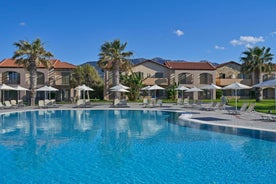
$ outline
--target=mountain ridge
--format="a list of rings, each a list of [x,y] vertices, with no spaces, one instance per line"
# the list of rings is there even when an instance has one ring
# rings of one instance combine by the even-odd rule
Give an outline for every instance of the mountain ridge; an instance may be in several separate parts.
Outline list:
[[[176,60],[164,59],[160,57],[156,57],[151,59],[144,58],[140,58],[128,59],[135,65],[141,62],[148,60],[152,60],[161,64],[165,64],[163,63],[167,61],[176,62],[188,62],[190,61],[180,60]],[[82,64],[80,65],[90,64],[95,67],[97,65],[97,61],[88,61]],[[202,60],[198,62],[209,62],[215,66],[220,65],[217,63],[211,62],[206,60]]]
[[[148,59],[144,58],[140,58],[128,59],[133,63],[131,64],[135,65],[147,60],[152,60],[161,64],[163,64],[167,61],[176,62],[187,62],[189,61],[181,60],[176,60],[164,59],[160,57],[154,57],[156,58]],[[99,61],[88,61],[82,64],[79,65],[81,66],[87,64],[91,65],[91,66],[95,67],[95,68],[98,72],[101,78],[102,77],[103,79],[103,73],[102,69],[98,67],[97,62]],[[217,63],[213,63],[209,61],[205,60],[202,60],[198,62],[209,62],[215,66],[220,65]]]

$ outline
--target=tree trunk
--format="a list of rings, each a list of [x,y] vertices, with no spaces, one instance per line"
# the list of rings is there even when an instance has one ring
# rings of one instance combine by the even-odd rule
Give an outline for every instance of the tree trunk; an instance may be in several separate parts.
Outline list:
[[[114,86],[119,84],[119,63],[118,62],[114,62],[113,69],[113,84]]]
[[[263,100],[262,89],[263,88],[256,88],[256,102],[261,102],[259,101]]]
[[[263,92],[262,88],[256,88],[256,102],[259,102],[263,100]],[[257,73],[257,80],[258,78],[257,83],[261,83],[262,81],[261,73],[261,69],[259,69],[259,71]]]
[[[110,95],[111,97],[109,90],[109,83],[110,73],[112,73],[107,70],[104,70],[104,100],[110,100]]]
[[[30,104],[31,106],[35,106],[36,91],[35,90],[37,86],[37,71],[35,63],[33,64],[31,64],[29,72],[30,76]]]
[[[119,68],[120,70],[119,65],[119,61],[115,61],[117,62],[114,62],[113,67],[113,79],[112,77],[113,82],[113,86],[118,85],[120,83]],[[115,95],[114,98],[120,98],[120,92],[114,92]]]

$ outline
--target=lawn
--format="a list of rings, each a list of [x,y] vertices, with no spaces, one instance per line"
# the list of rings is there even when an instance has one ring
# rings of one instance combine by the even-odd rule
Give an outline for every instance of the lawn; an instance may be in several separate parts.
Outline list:
[[[263,100],[260,102],[256,102],[256,100],[254,99],[239,99],[237,104],[238,108],[240,108],[244,102],[255,103],[256,103],[255,110],[255,111],[267,113],[270,111],[271,113],[276,114],[275,105],[275,99],[267,99]],[[235,99],[233,99],[229,101],[229,105],[234,106],[235,106]]]
[[[260,112],[267,113],[270,111],[271,113],[276,114],[275,105],[275,99],[267,99],[263,100],[260,102],[256,102],[256,100],[254,99],[239,99],[237,104],[238,108],[240,108],[244,102],[255,103],[256,103],[255,110],[256,111]],[[235,107],[235,99],[230,99],[228,105]],[[166,99],[164,99],[163,102],[166,103],[175,103],[177,102],[172,100]],[[98,100],[93,99],[94,102],[109,103],[109,101],[100,100],[96,99]],[[204,103],[210,103],[210,100],[203,100]],[[142,100],[137,100],[139,101],[134,101],[137,102],[142,103]],[[220,100],[215,100],[218,102],[220,102]]]

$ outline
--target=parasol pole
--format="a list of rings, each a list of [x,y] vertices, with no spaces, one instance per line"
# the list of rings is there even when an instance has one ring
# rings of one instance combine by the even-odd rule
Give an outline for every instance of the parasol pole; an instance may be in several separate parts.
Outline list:
[[[235,101],[236,107],[236,112],[237,110],[237,89],[235,89],[236,95],[236,103]]]
[[[276,87],[274,88],[275,94],[274,93],[275,97],[274,95],[275,100],[275,113],[276,111]]]

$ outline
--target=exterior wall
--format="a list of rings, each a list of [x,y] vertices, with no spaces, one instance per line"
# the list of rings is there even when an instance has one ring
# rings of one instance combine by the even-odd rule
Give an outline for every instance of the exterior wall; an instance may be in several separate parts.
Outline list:
[[[144,63],[134,66],[132,69],[133,72],[142,72],[143,74],[144,79],[148,77],[144,82],[145,85],[153,85],[155,84],[164,86],[168,86],[169,84],[168,80],[170,75],[170,73],[169,69],[153,62],[144,62]],[[163,73],[163,78],[156,78],[154,77],[157,72]]]
[[[216,78],[220,78],[220,73],[221,73],[225,74],[225,78],[228,79],[237,79],[239,75],[240,77],[241,71],[240,73],[241,69],[241,65],[236,64],[232,63],[230,63],[221,67],[217,68],[217,71]]]
[[[54,85],[63,85],[62,82],[62,72],[67,72],[65,71],[57,71],[53,72],[53,74],[51,76],[51,77],[53,80]]]
[[[250,75],[243,75],[241,72],[241,65],[233,63],[229,63],[225,65],[217,68],[216,84],[223,87],[235,82],[238,82],[249,86],[254,84],[254,80],[253,82]],[[221,74],[225,74],[225,77],[223,78],[219,75]]]
[[[37,71],[43,73],[44,75],[44,84],[37,85],[38,88],[43,86],[45,85],[51,85],[60,90],[56,94],[56,99],[60,101],[62,101],[66,100],[66,101],[70,100],[71,97],[73,97],[74,93],[72,93],[69,85],[63,85],[62,82],[62,78],[61,73],[64,72],[69,72],[73,71],[71,69],[55,70],[50,70],[42,68],[38,68]],[[20,74],[20,83],[19,85],[23,87],[28,89],[30,84],[30,79],[28,71],[27,71],[23,68],[0,68],[0,82],[2,85],[3,81],[3,73],[10,71],[16,72]],[[20,97],[21,99],[24,95],[25,97],[25,93],[21,92],[23,93],[20,93]],[[49,83],[49,79],[52,78],[54,79],[51,84]],[[17,84],[15,85],[11,84],[10,86],[17,86]]]
[[[67,84],[62,83],[63,78],[62,73],[65,72],[71,73],[73,71],[70,69],[58,69],[51,71],[49,75],[50,83],[58,89],[59,89],[59,93],[57,93],[56,99],[60,101],[73,101],[72,99],[75,95],[74,96],[74,91],[71,90],[71,87],[69,83]]]
[[[185,73],[189,73],[192,74],[193,78],[192,80],[193,80],[191,84],[180,84],[183,85],[190,88],[195,86],[199,88],[208,84],[200,84],[200,74],[207,73],[211,75],[212,79],[212,83],[215,83],[216,79],[216,70],[175,70],[175,71],[171,73],[171,81],[174,82],[178,83],[179,81],[179,74]],[[198,92],[194,92],[194,93],[188,95],[191,96],[192,94],[192,98],[196,100],[199,99],[199,96]],[[213,94],[213,99],[217,98],[216,97],[216,93],[214,91]]]
[[[19,85],[23,86],[21,87],[29,88],[30,82],[29,77],[29,73],[23,68],[0,68],[0,82],[2,85],[3,81],[3,74],[6,72],[11,71],[16,72],[20,74],[20,83]],[[36,71],[43,73],[45,78],[45,85],[48,81],[48,70],[46,69],[39,69]],[[13,86],[15,85],[10,85]]]
[[[253,82],[255,82],[250,79],[253,78],[249,75],[243,75],[241,72],[241,65],[234,63],[230,62],[221,67],[218,67],[217,70],[217,75],[216,84],[222,87],[226,86],[235,82],[240,82],[238,83],[244,84],[249,86],[253,85]],[[238,98],[248,98],[249,96],[249,90],[238,90]],[[228,97],[229,99],[234,98],[235,94],[235,91],[233,90],[223,90],[224,95]],[[223,79],[220,75],[221,73],[226,75],[225,76]]]
[[[26,77],[25,75],[26,71],[24,69],[20,68],[0,68],[0,79],[1,85],[3,80],[4,80],[3,78],[3,74],[8,71],[11,71],[16,72],[20,74],[20,84],[24,87],[28,87],[26,81],[25,77]]]

